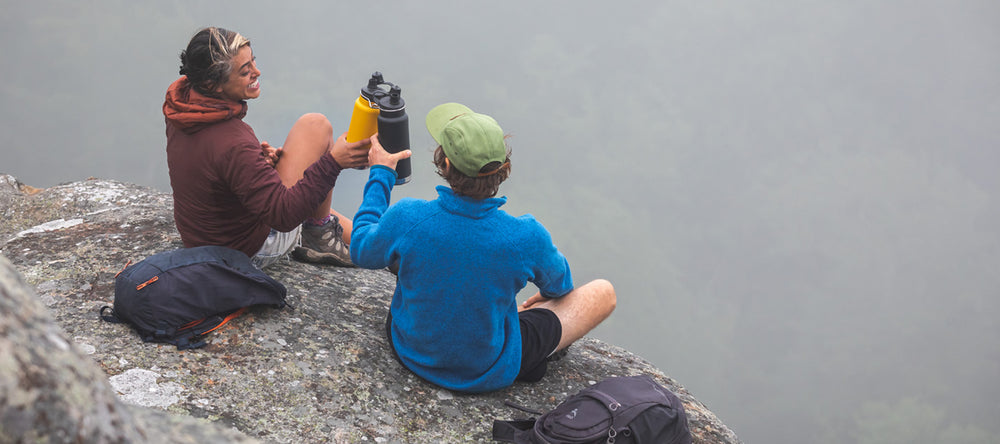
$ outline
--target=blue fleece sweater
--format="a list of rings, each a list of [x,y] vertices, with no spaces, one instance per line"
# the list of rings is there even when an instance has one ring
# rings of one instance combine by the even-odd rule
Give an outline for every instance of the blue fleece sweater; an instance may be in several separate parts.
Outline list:
[[[396,179],[395,172],[389,168],[373,166],[364,190],[364,199],[354,219],[351,243],[351,259],[359,267],[379,269],[399,260],[398,280],[390,307],[392,317],[391,338],[401,361],[414,373],[435,384],[457,391],[478,392],[500,389],[512,384],[520,369],[521,345],[516,295],[531,280],[545,297],[561,297],[574,288],[567,260],[554,245],[547,230],[530,215],[514,217],[499,208],[507,198],[473,199],[455,195],[449,187],[437,186],[438,198],[431,201],[406,198],[389,207],[390,192]]]

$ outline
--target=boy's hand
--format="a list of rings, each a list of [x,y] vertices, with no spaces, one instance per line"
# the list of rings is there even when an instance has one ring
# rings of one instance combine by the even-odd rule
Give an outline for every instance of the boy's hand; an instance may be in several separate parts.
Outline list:
[[[368,153],[368,166],[379,165],[383,165],[394,170],[399,160],[411,157],[412,153],[411,150],[406,150],[392,154],[388,153],[380,143],[378,139],[378,135],[377,133],[370,138],[371,147]]]
[[[543,297],[539,292],[530,297],[522,304],[518,307],[518,311],[521,311],[537,307],[538,305],[550,300],[550,298]]]

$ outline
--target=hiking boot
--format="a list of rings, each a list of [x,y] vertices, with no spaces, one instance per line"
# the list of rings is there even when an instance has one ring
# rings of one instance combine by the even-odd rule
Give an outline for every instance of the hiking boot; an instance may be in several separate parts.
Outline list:
[[[301,238],[301,246],[296,248],[292,254],[295,259],[305,262],[327,264],[344,267],[355,267],[350,258],[349,246],[342,239],[343,229],[336,216],[331,216],[330,220],[321,226],[315,226],[303,223]]]

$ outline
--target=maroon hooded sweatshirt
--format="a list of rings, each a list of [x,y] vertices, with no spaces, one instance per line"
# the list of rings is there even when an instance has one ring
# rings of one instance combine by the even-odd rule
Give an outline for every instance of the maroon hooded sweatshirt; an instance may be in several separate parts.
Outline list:
[[[331,156],[325,155],[307,169],[302,179],[291,188],[284,187],[276,170],[266,162],[260,144],[251,127],[242,121],[247,111],[247,104],[205,96],[191,88],[186,77],[181,77],[168,88],[163,108],[166,122],[167,156],[170,180],[174,199],[174,219],[185,247],[216,245],[240,250],[251,257],[258,252],[272,228],[285,232],[292,230],[312,214],[333,187],[341,168]]]

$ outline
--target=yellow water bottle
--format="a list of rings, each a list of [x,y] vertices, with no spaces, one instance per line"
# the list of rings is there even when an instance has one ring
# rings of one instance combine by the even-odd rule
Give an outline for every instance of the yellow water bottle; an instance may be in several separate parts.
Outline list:
[[[346,138],[347,142],[355,142],[369,138],[377,132],[377,121],[379,113],[376,96],[380,90],[379,85],[384,83],[382,74],[379,72],[374,72],[368,82],[367,86],[361,90],[361,92],[355,103]]]

